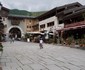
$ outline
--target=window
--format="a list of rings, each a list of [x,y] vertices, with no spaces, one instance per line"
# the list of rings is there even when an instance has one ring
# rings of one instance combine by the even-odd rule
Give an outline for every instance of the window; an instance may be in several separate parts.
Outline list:
[[[54,22],[49,22],[51,23],[47,23],[47,27],[54,26]]]
[[[31,26],[30,27],[31,29]]]
[[[40,28],[45,28],[45,24],[41,25],[40,24]]]
[[[29,26],[26,27],[29,28]]]
[[[60,19],[59,24],[62,24],[64,22],[61,20]]]
[[[31,26],[27,26],[27,28],[31,28]]]

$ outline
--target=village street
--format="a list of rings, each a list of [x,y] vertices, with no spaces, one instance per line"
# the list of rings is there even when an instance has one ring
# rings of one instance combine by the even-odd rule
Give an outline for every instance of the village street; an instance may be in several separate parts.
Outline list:
[[[49,44],[44,44],[44,48],[42,49],[39,48],[39,44],[37,43],[29,43],[25,42],[15,41],[14,43],[6,42],[3,43],[4,49],[4,50],[1,57],[0,58],[1,58],[0,62],[3,70],[85,70],[85,51],[83,50],[73,48],[61,46]]]

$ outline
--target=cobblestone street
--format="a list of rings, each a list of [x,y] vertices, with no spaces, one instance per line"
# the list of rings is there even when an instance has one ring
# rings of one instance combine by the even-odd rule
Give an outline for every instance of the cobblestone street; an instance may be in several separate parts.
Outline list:
[[[85,51],[83,50],[72,48],[60,46],[54,45],[44,44],[44,48],[42,49],[40,49],[38,44],[36,43],[32,43],[22,42],[16,41],[13,43],[7,42],[3,43],[4,47],[4,50],[2,55],[1,60],[2,69],[5,70],[85,70]]]

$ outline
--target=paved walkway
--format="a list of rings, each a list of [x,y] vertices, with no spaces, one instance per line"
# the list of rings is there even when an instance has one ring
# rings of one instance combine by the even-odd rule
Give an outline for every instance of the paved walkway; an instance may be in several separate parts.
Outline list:
[[[44,47],[43,49],[39,49],[39,47],[37,43],[33,43],[19,42],[17,41],[13,43],[5,42],[4,44],[3,42],[4,48],[3,54],[1,58],[1,63],[3,70],[85,70],[85,51],[83,50],[66,47],[53,45],[45,44],[44,43]]]

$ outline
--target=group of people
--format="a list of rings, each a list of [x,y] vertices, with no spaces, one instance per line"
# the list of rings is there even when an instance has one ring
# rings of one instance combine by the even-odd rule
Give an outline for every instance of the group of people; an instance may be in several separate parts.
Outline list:
[[[41,49],[43,49],[43,41],[42,37],[39,37],[38,41],[39,41],[40,50]],[[29,43],[30,42],[30,38],[27,38],[27,42]]]
[[[41,36],[39,39],[39,43],[40,49],[43,49],[43,40]],[[10,43],[14,42],[15,38],[13,35],[14,34],[11,34],[9,35]],[[27,41],[30,42],[30,39],[28,37]]]
[[[15,38],[13,35],[14,34],[11,34],[9,35],[10,43],[14,42]]]
[[[43,39],[41,38],[40,37],[39,42],[40,49],[43,49]],[[27,42],[30,42],[30,38],[27,38]]]

